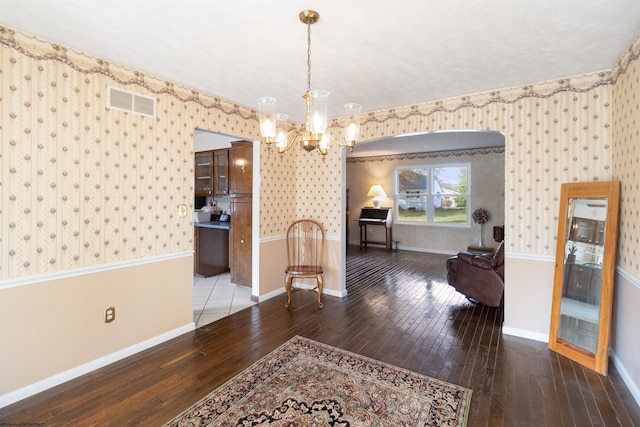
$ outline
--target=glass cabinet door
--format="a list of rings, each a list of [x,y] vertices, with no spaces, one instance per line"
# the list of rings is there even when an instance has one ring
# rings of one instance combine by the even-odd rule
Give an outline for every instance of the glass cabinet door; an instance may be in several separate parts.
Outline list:
[[[196,153],[195,162],[195,173],[194,190],[197,195],[212,195],[212,159],[211,152],[202,152]]]
[[[215,195],[225,195],[229,194],[229,182],[228,175],[229,177],[228,158],[228,150],[224,149],[225,150],[215,150],[213,154],[214,162],[214,177]]]

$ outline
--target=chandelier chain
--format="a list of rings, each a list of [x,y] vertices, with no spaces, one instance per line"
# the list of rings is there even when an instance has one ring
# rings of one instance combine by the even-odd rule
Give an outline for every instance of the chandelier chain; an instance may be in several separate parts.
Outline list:
[[[311,23],[307,23],[307,67],[308,65],[307,74],[307,92],[308,94],[311,90]]]

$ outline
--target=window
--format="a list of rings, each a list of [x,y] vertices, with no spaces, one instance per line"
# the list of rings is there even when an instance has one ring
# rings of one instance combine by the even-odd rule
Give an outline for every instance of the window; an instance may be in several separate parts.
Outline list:
[[[457,225],[467,225],[469,221],[468,203],[469,195],[469,188],[468,181],[470,168],[469,164],[444,164],[442,165],[397,167],[395,171],[395,191],[396,221],[404,223]]]

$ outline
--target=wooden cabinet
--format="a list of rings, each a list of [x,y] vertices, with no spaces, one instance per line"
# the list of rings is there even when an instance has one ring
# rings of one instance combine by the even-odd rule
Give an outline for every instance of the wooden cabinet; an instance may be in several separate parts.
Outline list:
[[[213,195],[213,163],[212,152],[208,151],[206,152],[200,152],[195,154],[195,170],[194,189],[195,195],[202,196],[208,196]]]
[[[225,149],[218,150],[199,152],[195,154],[195,178],[194,187],[195,195],[204,196],[220,195],[224,196],[229,194],[229,150]]]
[[[605,225],[604,221],[598,221],[598,220],[574,217],[572,221],[569,239],[578,242],[600,245],[604,245]]]
[[[234,142],[229,150],[229,192],[231,199],[231,282],[247,286],[252,286],[252,193],[253,171],[253,143],[246,141]]]
[[[581,302],[594,305],[598,305],[600,301],[602,273],[602,269],[598,266],[577,264],[571,263],[566,263],[565,268],[565,286],[563,292],[563,297],[572,299]]]
[[[252,282],[252,197],[249,195],[233,197],[231,203],[231,219],[232,217],[230,238],[231,242],[231,282],[242,285],[251,286]]]
[[[221,228],[209,228],[196,226],[197,232],[196,267],[196,273],[206,277],[220,274],[229,271],[230,264],[229,261],[229,230]]]
[[[234,142],[229,150],[229,172],[230,176],[229,187],[229,192],[231,195],[238,194],[252,194],[253,160],[253,143],[246,141]]]
[[[229,195],[229,150],[225,149],[213,150],[213,158],[214,170],[213,177],[214,191],[215,195]]]

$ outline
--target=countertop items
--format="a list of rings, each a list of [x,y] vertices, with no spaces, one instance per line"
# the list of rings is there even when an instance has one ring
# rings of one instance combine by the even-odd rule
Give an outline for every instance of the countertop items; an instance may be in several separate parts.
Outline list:
[[[199,227],[208,228],[229,230],[230,228],[230,222],[210,221],[208,222],[198,222],[194,223],[194,226]]]

